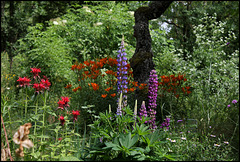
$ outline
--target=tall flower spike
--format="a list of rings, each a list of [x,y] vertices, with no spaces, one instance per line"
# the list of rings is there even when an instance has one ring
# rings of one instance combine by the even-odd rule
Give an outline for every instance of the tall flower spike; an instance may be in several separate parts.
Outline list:
[[[156,129],[158,127],[155,124],[155,119],[156,121],[155,114],[156,116],[156,111],[157,103],[156,105],[157,98],[158,82],[158,78],[155,70],[151,70],[149,78],[149,82],[148,97],[149,98],[148,109],[149,117],[151,117],[151,119],[147,122],[150,124],[150,128],[152,129]]]
[[[165,126],[168,131],[170,123],[170,118],[166,118],[164,122],[161,124],[160,128],[163,128],[163,130]]]
[[[121,43],[120,50],[118,51],[117,60],[117,89],[118,95],[119,97],[121,93],[123,94],[122,99],[122,107],[126,107],[127,105],[127,94],[126,96],[127,90],[127,83],[128,85],[127,78],[128,80],[127,73],[127,58],[124,56],[128,55],[125,53],[124,44],[124,36]],[[118,108],[117,113],[118,114],[122,115],[122,112],[120,104]],[[119,98],[118,101],[119,103]]]
[[[140,109],[139,116],[140,114],[140,117],[141,121],[143,116],[146,117],[147,117],[147,113],[145,103],[145,101],[143,101]],[[143,123],[147,123],[147,121],[146,121]]]

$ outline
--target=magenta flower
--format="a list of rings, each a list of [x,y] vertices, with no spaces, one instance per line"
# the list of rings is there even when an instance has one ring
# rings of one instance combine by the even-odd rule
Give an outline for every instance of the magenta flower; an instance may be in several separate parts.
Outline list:
[[[237,103],[237,100],[233,100],[232,103],[235,104]]]
[[[161,128],[165,129],[164,128],[165,126],[168,131],[170,123],[170,118],[166,118],[165,120],[166,121],[162,123],[160,127]]]
[[[140,116],[141,121],[142,120],[142,116],[147,117],[147,113],[145,105],[145,103],[143,100],[140,110],[139,114]],[[147,121],[143,122],[145,123],[149,122]]]
[[[158,127],[155,124],[156,117],[155,119],[157,104],[156,105],[157,98],[158,82],[158,78],[156,72],[156,70],[151,70],[149,77],[149,81],[148,96],[149,100],[148,107],[149,118],[150,117],[152,118],[147,122],[150,124],[150,128],[152,129],[156,129]]]

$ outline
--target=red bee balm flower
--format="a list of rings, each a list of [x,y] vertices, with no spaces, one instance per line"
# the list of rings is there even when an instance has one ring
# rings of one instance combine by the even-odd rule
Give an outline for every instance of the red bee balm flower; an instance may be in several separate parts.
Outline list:
[[[42,84],[46,87],[44,88],[49,90],[49,88],[51,84],[48,79],[44,80],[45,79],[41,79],[41,84]]]
[[[30,84],[29,83],[31,80],[25,77],[24,78],[18,77],[20,78],[16,81],[18,81],[20,85],[19,84],[20,87],[24,86],[25,88],[26,84],[28,87]]]
[[[79,112],[81,111],[76,110],[75,112],[73,109],[72,113],[74,118],[74,121],[77,121],[77,116],[81,114]]]
[[[40,84],[36,83],[34,85],[33,83],[33,88],[35,88],[35,92],[39,93],[39,91],[41,91],[45,89],[45,87],[41,82]]]
[[[64,116],[61,115],[59,119],[61,123],[62,126],[64,126],[65,120],[64,121]]]
[[[68,102],[70,102],[69,98],[67,97],[62,97],[61,96],[62,100],[59,100],[58,104],[59,104],[58,108],[62,108],[60,109],[64,110],[64,107],[69,107]]]
[[[59,104],[58,108],[62,108],[60,109],[64,110],[64,106],[65,102],[60,100],[59,100],[58,104]]]
[[[39,69],[35,68],[30,68],[32,69],[31,73],[33,73],[34,77],[35,80],[36,78],[37,77],[39,72],[41,72],[40,69],[39,67]]]

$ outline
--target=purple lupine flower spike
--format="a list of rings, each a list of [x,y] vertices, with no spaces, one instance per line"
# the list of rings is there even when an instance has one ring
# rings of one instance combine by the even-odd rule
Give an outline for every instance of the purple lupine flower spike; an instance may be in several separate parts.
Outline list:
[[[149,83],[148,96],[149,100],[148,109],[149,117],[151,117],[151,119],[147,122],[150,124],[150,128],[152,129],[156,129],[158,127],[155,124],[156,117],[155,119],[157,104],[156,105],[157,98],[158,82],[157,73],[156,75],[156,70],[151,70],[149,78]]]
[[[145,101],[143,101],[139,112],[140,118],[142,121],[142,116],[147,117],[147,113],[145,103]],[[147,121],[146,121],[143,123],[147,123]]]
[[[165,120],[166,121],[162,123],[160,127],[161,128],[165,129],[164,128],[165,126],[168,131],[170,123],[170,118],[166,118]]]
[[[128,55],[125,53],[124,44],[124,39],[122,39],[121,46],[120,45],[120,50],[118,51],[117,60],[118,61],[117,68],[117,80],[118,78],[117,85],[117,92],[119,97],[122,92],[123,98],[122,99],[122,106],[125,107],[127,106],[127,94],[126,96],[127,90],[127,83],[128,85],[127,78],[128,80],[127,73],[127,58],[124,56]],[[117,110],[117,115],[122,115],[122,113],[121,106],[119,106]],[[119,101],[119,98],[118,99]]]

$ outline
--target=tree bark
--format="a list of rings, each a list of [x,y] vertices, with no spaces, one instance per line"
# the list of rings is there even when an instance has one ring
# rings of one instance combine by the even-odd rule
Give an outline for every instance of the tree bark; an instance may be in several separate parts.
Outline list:
[[[149,20],[155,19],[161,16],[169,6],[172,2],[173,1],[154,1],[150,3],[148,7],[140,7],[136,10],[134,14],[135,20],[134,33],[134,37],[136,37],[137,45],[136,43],[136,48],[135,52],[133,56],[130,60],[130,64],[133,70],[133,73],[134,81],[138,82],[138,86],[142,83],[148,84],[149,76],[151,70],[154,69],[154,64],[152,59],[153,55],[153,53],[151,49],[151,42],[152,42],[150,33],[149,28]],[[146,101],[146,105],[148,103],[147,100],[147,90],[140,90],[137,88],[135,92],[135,97],[138,101],[138,108],[140,104],[141,106],[142,100]]]

